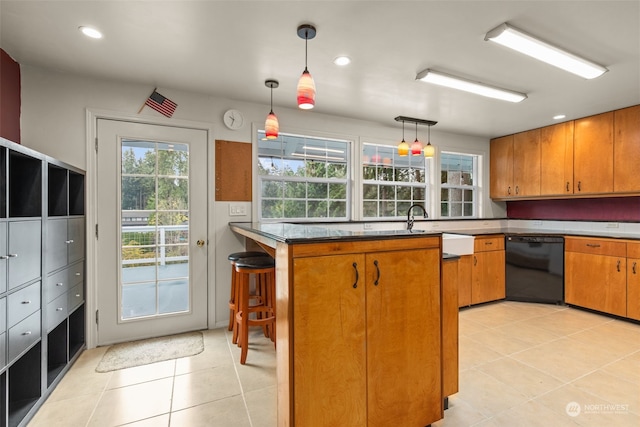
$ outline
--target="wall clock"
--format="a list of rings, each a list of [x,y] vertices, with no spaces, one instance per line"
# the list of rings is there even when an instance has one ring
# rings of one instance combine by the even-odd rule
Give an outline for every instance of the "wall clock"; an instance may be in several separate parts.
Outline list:
[[[230,109],[225,112],[223,117],[223,121],[227,128],[234,130],[238,130],[243,126],[244,122],[244,118],[241,112],[234,109]]]

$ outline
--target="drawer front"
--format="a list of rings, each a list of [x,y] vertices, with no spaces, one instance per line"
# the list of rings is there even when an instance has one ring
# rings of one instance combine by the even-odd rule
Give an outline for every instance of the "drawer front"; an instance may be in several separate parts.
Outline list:
[[[41,255],[42,251],[41,238],[41,221],[27,221],[11,222],[8,227],[9,235],[9,254],[8,266],[9,290],[30,281],[41,277]]]
[[[7,363],[6,354],[6,343],[7,335],[6,333],[2,333],[1,335],[0,333],[0,369],[1,369],[5,367]]]
[[[69,269],[65,269],[48,277],[45,283],[46,283],[44,292],[45,296],[45,302],[48,303],[52,301],[68,291],[71,287],[69,280]]]
[[[0,301],[0,333],[6,332],[7,327],[6,320],[6,298],[1,298]]]
[[[475,236],[474,243],[474,252],[479,252],[500,250],[504,250],[504,235],[498,236]]]
[[[75,286],[68,294],[68,310],[69,314],[78,306],[84,301],[84,288],[83,283]]]
[[[84,281],[84,262],[80,262],[68,268],[68,276],[69,286],[72,287]]]
[[[565,238],[565,252],[574,252],[598,255],[604,255],[618,257],[626,257],[627,242],[609,239],[582,238],[576,237],[572,237],[568,238]]]
[[[68,313],[68,297],[66,294],[60,296],[53,301],[47,304],[46,309],[46,318],[47,332],[51,331],[54,328],[67,317]]]
[[[40,297],[41,289],[40,281],[35,283],[12,294],[7,297],[8,327],[10,328],[31,314],[40,309],[41,305]]]
[[[40,339],[41,329],[41,319],[40,312],[39,310],[21,322],[9,329],[8,351],[9,355],[9,363],[12,361],[26,349],[31,345]]]
[[[640,243],[632,242],[628,242],[627,245],[627,257],[629,258],[633,258],[640,259]]]

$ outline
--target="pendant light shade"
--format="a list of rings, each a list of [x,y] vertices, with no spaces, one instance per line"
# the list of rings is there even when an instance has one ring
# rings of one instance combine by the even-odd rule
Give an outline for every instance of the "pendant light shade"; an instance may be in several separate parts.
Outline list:
[[[273,89],[278,87],[279,85],[278,81],[274,80],[266,80],[264,85],[271,89],[271,107],[270,112],[266,118],[265,127],[265,135],[266,139],[270,140],[278,138],[279,128],[279,123],[277,117],[273,111]]]
[[[307,24],[298,27],[297,31],[298,37],[305,39],[305,68],[299,80],[297,87],[297,99],[298,107],[302,109],[312,109],[315,105],[316,87],[313,79],[307,68],[307,43],[309,39],[313,39],[316,34],[316,30],[314,26]]]
[[[434,157],[435,153],[435,147],[431,145],[430,140],[430,129],[431,125],[428,125],[428,140],[427,144],[424,148],[424,154],[425,158],[430,158]]]
[[[408,143],[405,141],[404,134],[404,121],[402,121],[403,128],[403,135],[402,140],[397,147],[399,157],[400,156],[407,156],[409,152],[410,147]]]
[[[416,123],[416,136],[414,141],[411,146],[411,152],[413,156],[421,155],[422,153],[422,143],[418,140],[417,133],[417,121]]]

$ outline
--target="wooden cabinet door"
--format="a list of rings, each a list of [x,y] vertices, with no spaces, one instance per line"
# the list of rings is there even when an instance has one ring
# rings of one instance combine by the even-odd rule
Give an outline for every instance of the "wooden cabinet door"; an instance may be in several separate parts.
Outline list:
[[[505,250],[498,250],[496,251],[491,251],[474,253],[473,257],[472,280],[472,304],[476,304],[505,298]]]
[[[490,197],[494,199],[504,199],[513,195],[513,144],[514,136],[510,135],[504,137],[492,139],[490,145]]]
[[[638,177],[638,168],[640,164],[640,105],[614,111],[614,192],[619,193],[640,192],[640,180]]]
[[[587,253],[565,252],[565,302],[587,308],[620,316],[626,316],[627,308],[627,288],[626,284],[627,276],[626,258],[616,256],[596,255]]]
[[[610,112],[575,120],[574,125],[574,194],[585,194],[608,193],[613,192],[613,162],[614,158],[613,135],[613,112]]]
[[[293,339],[295,346],[292,386],[295,422],[296,426],[331,425],[366,426],[367,392],[365,333],[365,255],[343,255],[297,258],[293,262],[294,277],[293,282]]]
[[[458,384],[459,363],[458,350],[459,345],[458,338],[459,331],[458,304],[458,283],[459,259],[457,260],[443,260],[442,267],[442,353],[443,360],[442,366],[443,396],[449,396],[459,391]]]
[[[458,262],[458,307],[466,307],[471,305],[472,283],[472,269],[473,255],[463,255]]]
[[[366,297],[367,317],[367,343],[368,427],[408,426],[424,426],[443,418],[442,401],[440,311],[440,252],[437,248],[412,250],[371,253],[366,254],[367,293]],[[342,420],[334,425],[346,426],[354,424]],[[338,387],[333,390],[337,394],[343,394],[342,388]]]
[[[513,183],[512,194],[516,197],[536,196],[540,195],[540,166],[541,162],[540,137],[540,129],[535,129],[528,131],[519,133],[514,135],[513,144]]]
[[[573,136],[574,122],[570,121],[546,127],[540,129],[540,194],[544,196],[551,195],[566,195],[573,194],[574,190],[573,181]]]
[[[627,317],[637,320],[640,320],[640,243],[627,243]]]

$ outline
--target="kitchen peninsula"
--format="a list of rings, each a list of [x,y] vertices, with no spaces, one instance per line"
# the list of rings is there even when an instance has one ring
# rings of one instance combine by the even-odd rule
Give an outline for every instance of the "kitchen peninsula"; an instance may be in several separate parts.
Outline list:
[[[255,241],[276,259],[276,336],[278,399],[278,426],[384,426],[395,425],[423,427],[443,418],[442,294],[441,280],[442,234],[438,233],[391,230],[346,231],[320,225],[249,223],[230,223],[231,231]]]

